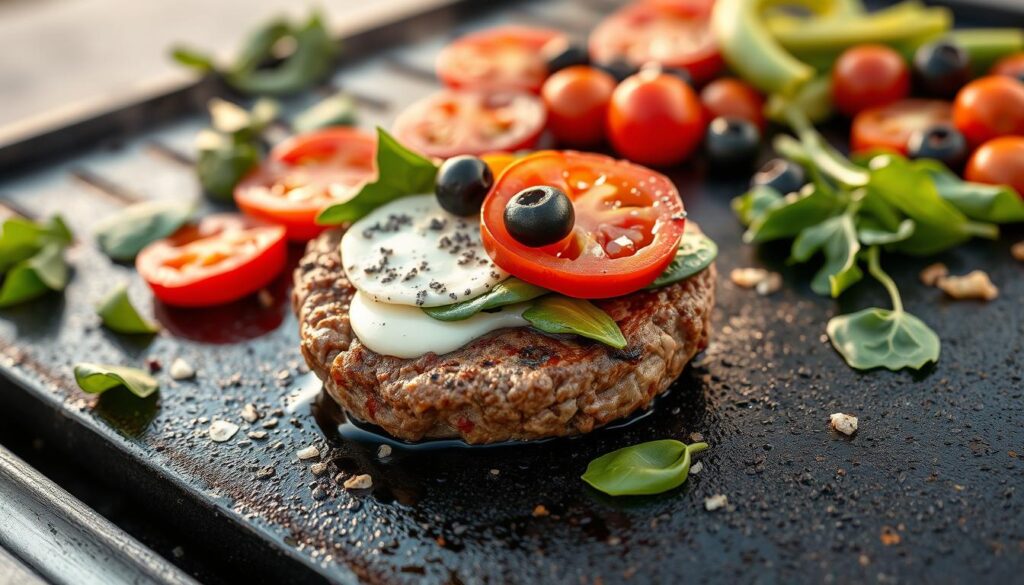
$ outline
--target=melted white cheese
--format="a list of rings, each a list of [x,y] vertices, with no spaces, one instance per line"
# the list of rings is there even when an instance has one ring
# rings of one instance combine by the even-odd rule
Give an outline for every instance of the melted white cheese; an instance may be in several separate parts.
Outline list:
[[[483,312],[461,321],[442,321],[431,318],[417,307],[377,302],[362,292],[356,292],[350,304],[350,324],[355,335],[365,346],[376,353],[403,358],[415,358],[430,352],[440,355],[460,348],[477,338],[497,329],[525,326],[529,324],[522,316],[529,303],[506,306],[501,311],[492,313]]]
[[[341,254],[346,275],[354,287],[377,302],[424,307],[447,305],[471,299],[484,293],[510,275],[491,262],[482,245],[478,217],[459,217],[442,210],[434,195],[417,195],[398,199],[375,210],[352,225],[341,240]]]

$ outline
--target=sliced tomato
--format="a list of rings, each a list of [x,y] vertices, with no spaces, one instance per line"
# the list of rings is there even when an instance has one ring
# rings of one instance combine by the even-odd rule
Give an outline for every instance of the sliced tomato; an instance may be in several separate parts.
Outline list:
[[[444,90],[415,103],[401,113],[395,123],[394,133],[403,144],[428,156],[443,158],[466,154],[475,155],[496,151],[513,151],[534,147],[546,123],[546,110],[540,98],[528,92],[514,91],[487,92],[464,90]]]
[[[463,36],[447,46],[439,53],[436,64],[437,76],[448,86],[454,88],[489,89],[517,89],[538,92],[548,74],[546,55],[565,47],[568,43],[567,37],[560,31],[545,28],[521,26],[501,26]]]
[[[542,151],[518,160],[504,171],[488,195],[481,210],[483,244],[494,262],[512,274],[528,282],[577,298],[609,298],[634,292],[653,282],[666,268],[675,255],[685,224],[684,208],[677,189],[665,176],[641,166],[601,155],[568,151]],[[509,201],[522,190],[537,185],[553,186],[564,191],[574,203],[575,223],[572,233],[560,242],[540,248],[527,247],[513,238],[504,225],[504,211]]]
[[[480,157],[487,165],[495,178],[501,175],[503,171],[521,156],[512,153],[502,152],[483,153]]]
[[[710,79],[722,69],[724,63],[710,26],[710,18],[714,0],[645,0],[628,5],[604,19],[592,32],[589,39],[589,53],[595,63],[609,63],[623,59],[637,67],[652,62],[666,66],[686,69],[696,83],[701,83]]]
[[[952,122],[952,109],[950,103],[939,100],[907,99],[883,106],[862,111],[854,117],[851,129],[851,150],[857,152],[875,149],[884,149],[907,155],[908,141],[915,131],[926,129],[936,124]]]
[[[136,258],[136,268],[158,299],[169,305],[191,307],[218,305],[241,298],[266,286],[283,270],[287,257],[287,243],[284,227],[235,214],[217,214],[202,219],[196,224],[186,226],[168,238],[153,243],[144,248]]]
[[[315,218],[325,207],[351,198],[363,184],[376,176],[375,160],[376,138],[364,131],[345,127],[335,127],[293,137],[276,146],[265,161],[245,177],[236,187],[234,193],[235,202],[245,214],[285,226],[289,240],[305,241],[313,238],[327,228],[316,224]]]

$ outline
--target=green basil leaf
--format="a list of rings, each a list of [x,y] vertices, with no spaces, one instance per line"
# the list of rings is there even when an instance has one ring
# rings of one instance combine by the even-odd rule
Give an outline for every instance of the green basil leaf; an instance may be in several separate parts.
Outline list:
[[[68,268],[63,256],[64,246],[56,242],[51,242],[44,245],[39,251],[29,258],[18,263],[7,274],[0,289],[0,307],[8,307],[37,298],[50,290],[59,291],[64,289],[68,280]]]
[[[843,291],[863,277],[863,273],[857,265],[857,257],[860,247],[852,215],[844,214],[829,219],[819,224],[803,230],[794,241],[791,252],[793,260],[804,263],[819,250],[823,252],[826,260],[823,266],[812,279],[811,288],[818,294],[838,297]]]
[[[757,186],[742,195],[735,198],[731,201],[731,206],[741,223],[745,226],[749,226],[756,221],[760,220],[768,211],[783,203],[783,196],[774,189],[766,186]]]
[[[90,363],[79,363],[74,366],[74,373],[77,385],[85,392],[92,394],[99,394],[117,387],[124,387],[140,398],[146,398],[158,390],[159,385],[156,379],[139,369],[119,366]]]
[[[666,439],[647,442],[612,451],[591,461],[581,479],[596,489],[610,495],[648,495],[661,493],[677,487],[687,480],[693,454],[703,451],[709,446],[705,443],[696,443],[689,446],[677,440]]]
[[[690,231],[686,231],[682,237],[676,255],[663,273],[652,283],[645,288],[652,289],[661,287],[681,281],[700,272],[708,267],[716,259],[718,252],[718,248],[715,242],[703,234]]]
[[[331,225],[355,221],[381,205],[405,196],[433,192],[438,165],[406,148],[384,130],[378,127],[378,146],[376,158],[378,173],[378,177],[375,181],[364,184],[356,195],[347,201],[329,206],[318,215],[317,222],[322,225]]]
[[[308,109],[300,113],[294,117],[291,124],[294,131],[298,133],[303,133],[331,126],[350,126],[356,123],[356,109],[354,100],[349,96],[343,93],[338,93],[322,100]]]
[[[127,292],[127,285],[121,285],[111,292],[97,308],[97,312],[101,319],[103,325],[109,329],[118,333],[129,334],[152,334],[161,330],[159,325],[142,317],[132,304]]]
[[[744,241],[748,243],[761,243],[774,240],[794,237],[805,229],[820,223],[835,214],[840,209],[840,203],[835,197],[813,185],[808,185],[800,192],[786,195],[781,203],[773,206],[762,216],[753,221],[744,236]]]
[[[991,185],[964,181],[940,162],[927,159],[915,160],[915,167],[926,170],[932,179],[940,197],[947,201],[971,219],[995,223],[1007,223],[1024,222],[1024,199],[1013,188],[1006,185]]]
[[[232,199],[235,186],[261,159],[261,148],[256,144],[245,141],[239,142],[230,137],[208,130],[201,133],[199,139],[199,154],[197,162],[197,173],[201,184],[206,192],[218,199],[228,201]]]
[[[337,48],[318,13],[314,13],[302,26],[293,25],[279,21],[273,22],[256,32],[251,38],[226,76],[227,81],[237,90],[252,94],[271,94],[276,95],[294,93],[305,89],[324,78],[332,69]],[[273,67],[263,67],[271,57],[276,44],[286,38],[293,39],[295,47],[293,52]]]
[[[626,348],[627,343],[617,324],[609,315],[589,301],[557,295],[549,295],[538,299],[523,313],[523,317],[535,328],[548,333],[567,333],[574,334],[597,341],[618,349]]]
[[[211,56],[205,53],[189,48],[180,46],[173,48],[171,55],[174,60],[180,64],[197,70],[204,73],[216,69],[215,64]]]
[[[130,261],[148,244],[171,235],[191,219],[195,207],[189,203],[174,201],[148,201],[132,205],[98,222],[94,231],[95,238],[101,250],[114,260]]]
[[[895,371],[905,368],[919,369],[928,363],[937,361],[940,353],[940,340],[933,330],[916,317],[901,310],[895,311],[878,308],[869,308],[850,314],[842,315],[832,318],[827,325],[827,332],[832,344],[851,367],[864,370],[882,367]]]
[[[876,220],[870,217],[863,217],[858,218],[857,235],[860,242],[865,245],[878,245],[891,244],[909,239],[914,233],[916,225],[913,219],[906,219],[901,222],[895,231],[890,231],[886,229]]]
[[[426,307],[421,309],[429,316],[440,321],[457,321],[466,319],[482,311],[493,309],[517,303],[528,301],[549,293],[549,290],[528,283],[519,279],[512,277],[495,285],[490,291],[473,299],[449,305],[434,307]]]
[[[72,240],[72,235],[60,217],[55,215],[45,224],[36,223],[26,219],[15,217],[6,219],[0,228],[0,276],[6,272],[15,265],[34,256],[47,244],[55,244],[61,247],[69,245]]]

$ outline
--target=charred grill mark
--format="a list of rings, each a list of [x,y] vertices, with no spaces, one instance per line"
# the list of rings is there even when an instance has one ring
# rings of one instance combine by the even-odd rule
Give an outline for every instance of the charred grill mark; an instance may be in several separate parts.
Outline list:
[[[630,347],[628,346],[624,349],[614,349],[609,352],[610,356],[614,359],[631,363],[635,363],[641,360],[643,356],[643,349],[640,345]]]
[[[550,360],[553,355],[545,348],[532,346],[521,349],[519,353],[519,360],[522,365],[534,368],[542,366]]]

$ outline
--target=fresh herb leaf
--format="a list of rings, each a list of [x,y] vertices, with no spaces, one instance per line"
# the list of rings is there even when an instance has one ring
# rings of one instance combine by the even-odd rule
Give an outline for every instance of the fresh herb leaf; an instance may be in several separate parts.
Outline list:
[[[548,333],[569,333],[595,340],[618,349],[626,348],[627,342],[617,324],[609,315],[589,301],[557,295],[549,295],[538,299],[523,313],[523,317],[535,328]]]
[[[449,305],[425,308],[421,309],[430,317],[443,321],[457,321],[466,319],[482,311],[499,308],[504,306],[531,300],[549,293],[550,291],[513,277],[495,285],[490,291],[473,299]]]
[[[676,255],[663,273],[652,283],[645,288],[650,289],[658,288],[681,281],[700,272],[708,267],[715,259],[719,251],[716,243],[704,234],[690,231],[686,231],[682,237]]]
[[[402,197],[415,194],[432,193],[438,166],[430,160],[406,148],[384,130],[378,127],[378,146],[376,158],[378,177],[375,181],[366,183],[355,196],[344,202],[332,205],[323,210],[317,218],[317,223],[323,225],[332,225],[355,221],[381,205]]]
[[[857,265],[856,260],[860,247],[852,215],[842,214],[803,230],[794,241],[791,252],[793,261],[805,262],[819,250],[824,253],[826,261],[824,265],[813,277],[811,287],[817,294],[837,297],[847,288],[861,279],[864,275]]]
[[[37,298],[50,290],[59,291],[65,288],[68,278],[68,268],[63,255],[64,245],[56,242],[49,242],[31,257],[16,264],[7,274],[0,289],[0,308],[8,307]]]
[[[225,74],[226,81],[236,89],[245,93],[278,95],[298,92],[323,79],[331,70],[338,47],[331,38],[319,14],[314,12],[305,23],[300,25],[279,20],[272,22],[255,32],[249,39],[235,63]],[[294,51],[274,66],[264,67],[272,58],[275,47],[286,39],[291,39],[294,44]]]
[[[140,369],[119,366],[90,363],[79,363],[74,366],[74,373],[77,385],[85,392],[92,394],[99,394],[117,387],[124,387],[139,398],[146,398],[158,390],[159,384],[155,379]]]
[[[53,243],[63,247],[69,245],[72,240],[72,235],[60,217],[55,215],[45,224],[36,223],[29,220],[15,217],[5,220],[0,229],[0,276],[18,263],[28,259],[40,251],[46,244]]]
[[[197,173],[201,184],[206,192],[220,200],[230,201],[235,187],[248,172],[259,163],[262,155],[262,148],[254,141],[237,141],[233,138],[210,130],[202,131],[197,140],[199,151],[197,163]]]
[[[913,235],[916,225],[913,219],[905,219],[898,225],[895,231],[889,231],[875,219],[871,217],[862,217],[857,219],[857,237],[861,243],[868,246],[890,244],[902,241],[908,239]]]
[[[1024,199],[1011,187],[1004,185],[991,185],[964,181],[938,161],[923,159],[914,162],[916,167],[926,170],[932,179],[940,197],[947,201],[971,219],[979,221],[998,223],[1007,223],[1024,222]]]
[[[744,194],[733,199],[731,205],[734,212],[744,226],[749,226],[763,217],[770,210],[783,204],[783,196],[775,189],[765,186],[756,186]]]
[[[100,221],[95,228],[94,235],[101,250],[114,260],[130,261],[148,244],[171,235],[192,218],[194,211],[193,204],[174,201],[149,201],[132,205]]]
[[[666,439],[647,442],[619,449],[601,456],[591,461],[581,479],[599,491],[615,496],[628,495],[648,495],[662,493],[677,487],[686,481],[693,455],[708,448],[707,442],[688,445],[676,440]]]
[[[302,133],[333,126],[350,126],[356,123],[356,109],[354,100],[349,96],[343,93],[337,93],[322,100],[313,106],[295,116],[292,121],[292,127],[295,132]]]
[[[197,70],[202,73],[206,73],[215,69],[215,64],[211,56],[198,50],[187,47],[178,46],[174,48],[171,54],[172,58],[180,64]]]
[[[127,285],[121,285],[111,292],[97,308],[97,312],[104,326],[113,331],[124,334],[153,334],[160,330],[159,325],[142,317],[132,304],[127,292]]]
[[[256,138],[280,115],[280,105],[274,100],[263,98],[256,100],[251,109],[247,110],[239,105],[219,98],[213,98],[207,103],[213,129],[220,133],[234,136],[241,139],[251,139]]]
[[[800,192],[786,195],[781,204],[774,205],[761,216],[752,222],[744,236],[744,241],[748,243],[761,243],[774,240],[794,237],[802,231],[819,223],[834,215],[840,209],[840,202],[830,194],[813,185],[808,185]]]

